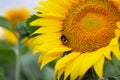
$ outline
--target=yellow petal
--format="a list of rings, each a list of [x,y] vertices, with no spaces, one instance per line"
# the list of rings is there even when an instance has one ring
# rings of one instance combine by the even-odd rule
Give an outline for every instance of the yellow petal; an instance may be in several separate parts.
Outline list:
[[[60,58],[60,55],[56,56],[50,55],[52,56],[46,56],[42,61],[41,68],[39,69],[43,69],[44,66],[50,62],[58,58],[59,56]]]
[[[55,66],[55,71],[59,70],[66,66],[68,63],[69,65],[70,60],[71,61],[80,55],[80,53],[73,52],[69,54],[58,61]]]
[[[42,69],[45,65],[51,61],[61,56],[62,53],[63,54],[64,52],[71,50],[70,48],[64,46],[56,47],[56,48],[54,48],[47,53],[46,53],[46,56],[44,57],[44,59],[42,59],[42,65],[41,66]],[[43,57],[42,58],[43,58]]]
[[[81,53],[76,52],[72,52],[72,53],[77,54],[79,55],[74,58],[74,60],[71,56],[71,60],[68,62],[67,62],[64,64],[62,64],[67,66],[63,67],[65,69],[64,74],[64,80],[66,80],[66,78],[71,74],[69,73],[73,72],[76,68],[79,69],[79,67],[77,68],[75,64],[74,66],[74,61],[75,63],[77,58],[78,60],[78,58],[80,54]],[[77,64],[78,66],[79,61]],[[73,80],[75,79],[70,79]],[[58,71],[60,71],[59,69]],[[70,52],[70,54],[71,54],[71,53]],[[70,58],[69,57],[69,59],[70,59]],[[75,74],[75,76],[76,76],[76,75]]]
[[[41,54],[38,60],[38,64],[39,63],[42,61],[42,67],[46,65],[48,63],[54,59],[55,59],[66,51],[72,50],[71,49],[66,47],[60,46],[61,47],[54,48],[48,52],[44,53]],[[51,56],[51,57],[50,58],[50,56]],[[49,58],[48,59],[48,57],[49,57]],[[53,58],[52,59],[52,57],[53,57]]]
[[[63,15],[55,13],[46,13],[42,14],[36,14],[37,16],[46,18],[59,20],[64,20],[65,19],[65,15]]]
[[[69,63],[65,68],[64,76],[64,80],[66,80],[66,79],[70,74],[73,70],[72,65],[73,67],[74,60],[73,60],[70,62]]]
[[[42,34],[36,37],[37,38],[33,41],[35,42],[32,42],[32,44],[39,44],[37,45],[44,43],[56,41],[60,40],[61,36],[61,33],[50,33],[48,34]],[[38,43],[38,42],[39,42],[40,43]]]
[[[59,5],[62,6],[65,8],[70,9],[72,7],[73,3],[68,0],[55,0],[59,3],[57,4],[61,4]]]
[[[115,55],[118,60],[120,60],[120,52],[119,47],[115,47],[111,49],[113,50],[112,51],[114,55]]]
[[[39,52],[43,53],[47,55],[51,53],[60,52],[70,51],[71,49],[67,47],[62,45],[62,43],[60,43],[57,41],[54,42],[46,43],[42,45],[38,46],[35,47],[33,51],[34,55],[35,54]],[[57,44],[57,42],[58,42],[58,43]],[[54,43],[55,43],[55,44],[54,45]]]
[[[118,29],[116,30],[115,31],[116,38],[117,36],[119,39],[120,35],[120,29]]]
[[[14,33],[6,29],[2,29],[4,30],[4,35],[6,40],[12,44],[16,44],[18,41],[18,40]]]
[[[80,4],[80,0],[71,0],[69,1],[75,4]]]
[[[79,71],[80,76],[79,74],[80,78],[82,78],[88,70],[89,69],[99,60],[100,60],[100,59],[103,54],[99,54],[102,52],[97,51],[95,52],[89,53],[85,53],[86,57],[85,55],[83,62],[82,60],[82,65],[78,68],[80,68],[80,73]]]
[[[109,46],[113,47],[118,46],[120,45],[118,43],[119,39],[120,38],[115,37],[117,38],[113,38],[110,43]]]
[[[120,22],[117,22],[116,24],[119,29],[120,29]]]
[[[76,4],[79,4],[85,1],[86,0],[56,0],[56,2],[65,8],[70,9],[71,9],[72,6]],[[53,0],[53,1],[54,1],[55,0]]]
[[[42,53],[42,55],[41,53],[38,59],[38,63],[41,63],[42,61],[46,56],[46,55]]]
[[[85,58],[86,54],[82,54],[80,55],[79,56],[75,61],[73,64],[73,67],[72,65],[71,69],[69,73],[71,73],[70,79],[73,80],[75,80],[80,74],[79,75],[80,71],[81,68],[80,68],[83,63],[83,61]],[[84,64],[85,64],[85,63],[84,62]]]
[[[47,42],[43,44],[41,44],[35,47],[33,53],[42,52],[42,53],[46,53],[46,51],[48,51],[57,47],[61,46],[62,44],[63,43],[59,40],[56,40],[52,42]]]
[[[43,5],[39,7],[42,7],[44,10],[50,11],[55,13],[60,13],[60,14],[67,14],[68,11],[67,11],[67,9],[62,6],[59,5],[54,3],[53,1],[49,0],[47,2],[42,2],[41,1],[39,2],[40,5]],[[53,6],[53,7],[50,7],[50,6]],[[41,10],[41,9],[38,9]],[[53,8],[54,7],[54,8]],[[58,10],[59,9],[59,10]]]
[[[64,68],[63,68],[59,70],[58,73],[58,80],[60,80],[60,78],[64,71]]]
[[[119,42],[119,38],[114,38],[115,39],[111,39],[113,40],[111,41],[109,46],[110,46],[113,53],[119,61],[120,59],[120,54],[119,45],[120,47]]]
[[[102,53],[100,54],[104,54],[104,55],[108,60],[112,60],[111,55],[111,48],[109,46],[107,47],[102,48],[98,51]]]
[[[99,61],[94,65],[94,69],[96,73],[99,77],[101,80],[103,77],[103,71],[104,61],[105,59],[103,55],[100,59],[101,60],[97,60]]]
[[[51,27],[53,26],[49,27],[42,27],[35,31],[33,34],[40,33],[51,33],[58,32],[62,30],[61,26]]]
[[[61,21],[51,19],[43,18],[39,18],[41,19],[37,19],[31,22],[30,25],[33,26],[43,26],[47,27],[54,26],[60,26],[64,23]]]
[[[61,46],[57,46],[59,47],[53,48],[53,49],[49,51],[50,52],[46,54],[52,55],[50,54],[52,53],[53,54],[53,53],[57,53],[62,52],[63,53],[67,51],[70,51],[72,49],[67,47],[63,45]],[[57,55],[55,54],[53,55]]]

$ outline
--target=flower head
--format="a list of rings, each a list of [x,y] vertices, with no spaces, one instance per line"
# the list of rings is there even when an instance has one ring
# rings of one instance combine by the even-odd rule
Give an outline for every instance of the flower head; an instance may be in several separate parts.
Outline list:
[[[29,19],[30,14],[29,10],[28,10],[25,8],[22,8],[18,9],[8,9],[5,14],[5,17],[12,22],[12,23],[14,27],[17,23],[18,22],[26,20],[28,17]]]
[[[120,35],[120,28],[118,23],[120,20],[120,11],[119,11],[117,6],[112,4],[112,2],[107,0],[49,0],[46,2],[38,2],[43,6],[39,6],[35,9],[39,11],[42,13],[37,13],[36,15],[40,17],[32,22],[31,21],[31,26],[39,26],[41,27],[32,34],[41,33],[40,35],[33,38],[32,39],[31,43],[34,47],[34,53],[41,52],[43,52],[42,53],[39,58],[38,62],[40,63],[41,62],[42,63],[41,68],[51,61],[56,60],[54,59],[60,58],[57,62],[55,66],[55,72],[58,72],[58,79],[60,79],[60,77],[64,72],[64,79],[66,79],[70,74],[70,80],[75,80],[78,76],[80,80],[90,68],[93,67],[95,71],[99,78],[103,78],[103,67],[105,59],[112,60],[111,56],[111,52],[116,56],[119,61],[120,59],[119,41]]]
[[[25,8],[22,8],[18,9],[11,9],[7,10],[5,14],[5,18],[6,18],[12,23],[12,27],[14,31],[13,32],[9,30],[5,29],[4,29],[3,33],[4,31],[4,37],[9,41],[7,42],[13,43],[17,43],[18,41],[17,37],[15,36],[18,34],[16,30],[16,26],[18,22],[21,22],[25,20],[30,17],[30,13],[29,10],[28,10]]]

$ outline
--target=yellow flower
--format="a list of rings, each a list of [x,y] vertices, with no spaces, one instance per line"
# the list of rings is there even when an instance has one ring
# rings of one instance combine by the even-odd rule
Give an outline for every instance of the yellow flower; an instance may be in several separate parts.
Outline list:
[[[6,29],[4,29],[3,33],[4,31],[4,35],[5,39],[9,40],[7,41],[13,44],[18,42],[17,36],[16,38],[17,32],[15,31],[16,25],[17,23],[25,20],[30,17],[30,13],[29,10],[28,10],[24,8],[19,8],[21,9],[10,9],[6,11],[5,16],[8,20],[12,23],[14,32],[10,31]]]
[[[18,40],[15,34],[9,30],[7,29],[3,29],[4,32],[3,33],[5,38],[9,43],[14,44],[18,42]]]
[[[55,72],[58,72],[58,79],[60,79],[60,77],[64,72],[64,80],[70,75],[70,80],[75,80],[78,76],[80,80],[90,68],[93,67],[96,73],[100,79],[103,77],[103,67],[105,59],[112,60],[111,56],[111,52],[112,53],[116,56],[119,61],[120,59],[119,41],[120,35],[120,22],[119,24],[120,18],[120,11],[117,9],[119,4],[117,6],[113,4],[117,4],[113,1],[103,0],[49,0],[45,2],[42,1],[38,3],[42,5],[35,8],[35,9],[41,12],[36,14],[37,16],[41,17],[31,22],[30,26],[41,26],[40,28],[33,33],[34,34],[38,33],[42,33],[42,34],[31,39],[31,45],[33,45],[34,50],[34,53],[40,52],[42,53],[39,58],[38,62],[40,63],[41,61],[41,69],[48,63],[58,58],[59,59],[57,62],[55,66]],[[118,0],[118,1],[120,4],[120,1]]]
[[[10,20],[14,27],[16,25],[17,23],[18,22],[23,21],[27,19],[28,17],[29,19],[30,14],[29,10],[28,10],[25,8],[22,8],[18,9],[10,9],[6,11],[5,16],[8,20]]]

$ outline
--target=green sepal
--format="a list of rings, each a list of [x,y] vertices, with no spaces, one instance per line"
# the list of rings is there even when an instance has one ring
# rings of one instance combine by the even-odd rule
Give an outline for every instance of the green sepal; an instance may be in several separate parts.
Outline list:
[[[16,31],[19,33],[20,37],[21,38],[25,38],[23,37],[29,36],[29,34],[26,27],[24,20],[23,22],[18,22],[16,26]]]
[[[112,56],[112,61],[106,60],[108,59],[105,60],[104,69],[104,77],[106,77],[110,80],[115,80],[120,79],[120,61],[118,60],[117,59],[113,53],[112,52],[111,58]]]
[[[113,56],[112,54],[112,62],[114,66],[119,73],[120,75],[120,61],[118,60],[117,59],[114,54]]]
[[[0,15],[0,26],[7,29],[12,31],[13,29],[12,30],[12,25],[10,21],[4,17],[1,17]]]
[[[119,74],[113,65],[109,60],[105,60],[104,67],[104,77],[111,78],[119,75]]]

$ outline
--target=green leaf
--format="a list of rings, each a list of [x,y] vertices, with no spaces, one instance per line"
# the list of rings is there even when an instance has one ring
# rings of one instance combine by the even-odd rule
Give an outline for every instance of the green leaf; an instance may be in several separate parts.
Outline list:
[[[10,21],[3,17],[0,17],[0,26],[4,28],[8,29],[12,31],[13,29],[12,30],[12,25]]]
[[[39,18],[41,18],[35,15],[32,15],[26,22],[26,26],[29,33],[31,34],[39,28],[41,27],[39,26],[30,26],[30,23],[35,20]]]
[[[104,70],[104,77],[108,78],[108,80],[120,80],[120,61],[118,60],[117,59],[114,55],[113,53],[112,56],[112,61],[108,61],[108,60],[105,61]]]
[[[30,37],[31,38],[35,37],[42,34],[39,33],[37,34],[38,33],[34,34],[31,34]]]
[[[31,22],[41,17],[34,15],[33,15],[25,22],[28,23],[27,25],[29,25],[30,21]]]
[[[1,66],[0,68],[0,80],[5,80],[5,72],[3,68]]]
[[[35,26],[30,26],[29,29],[31,34],[35,31],[41,27]]]
[[[110,78],[107,80],[120,80],[120,75],[119,77]]]
[[[6,64],[11,63],[15,61],[15,53],[13,49],[12,50],[11,46],[6,43],[2,41],[0,41],[0,64]]]
[[[117,59],[113,54],[112,57],[112,62],[114,66],[119,73],[120,75],[120,61],[118,60]]]
[[[104,70],[104,77],[111,78],[113,78],[120,75],[117,70],[116,70],[114,66],[110,61],[106,60],[105,59]]]

